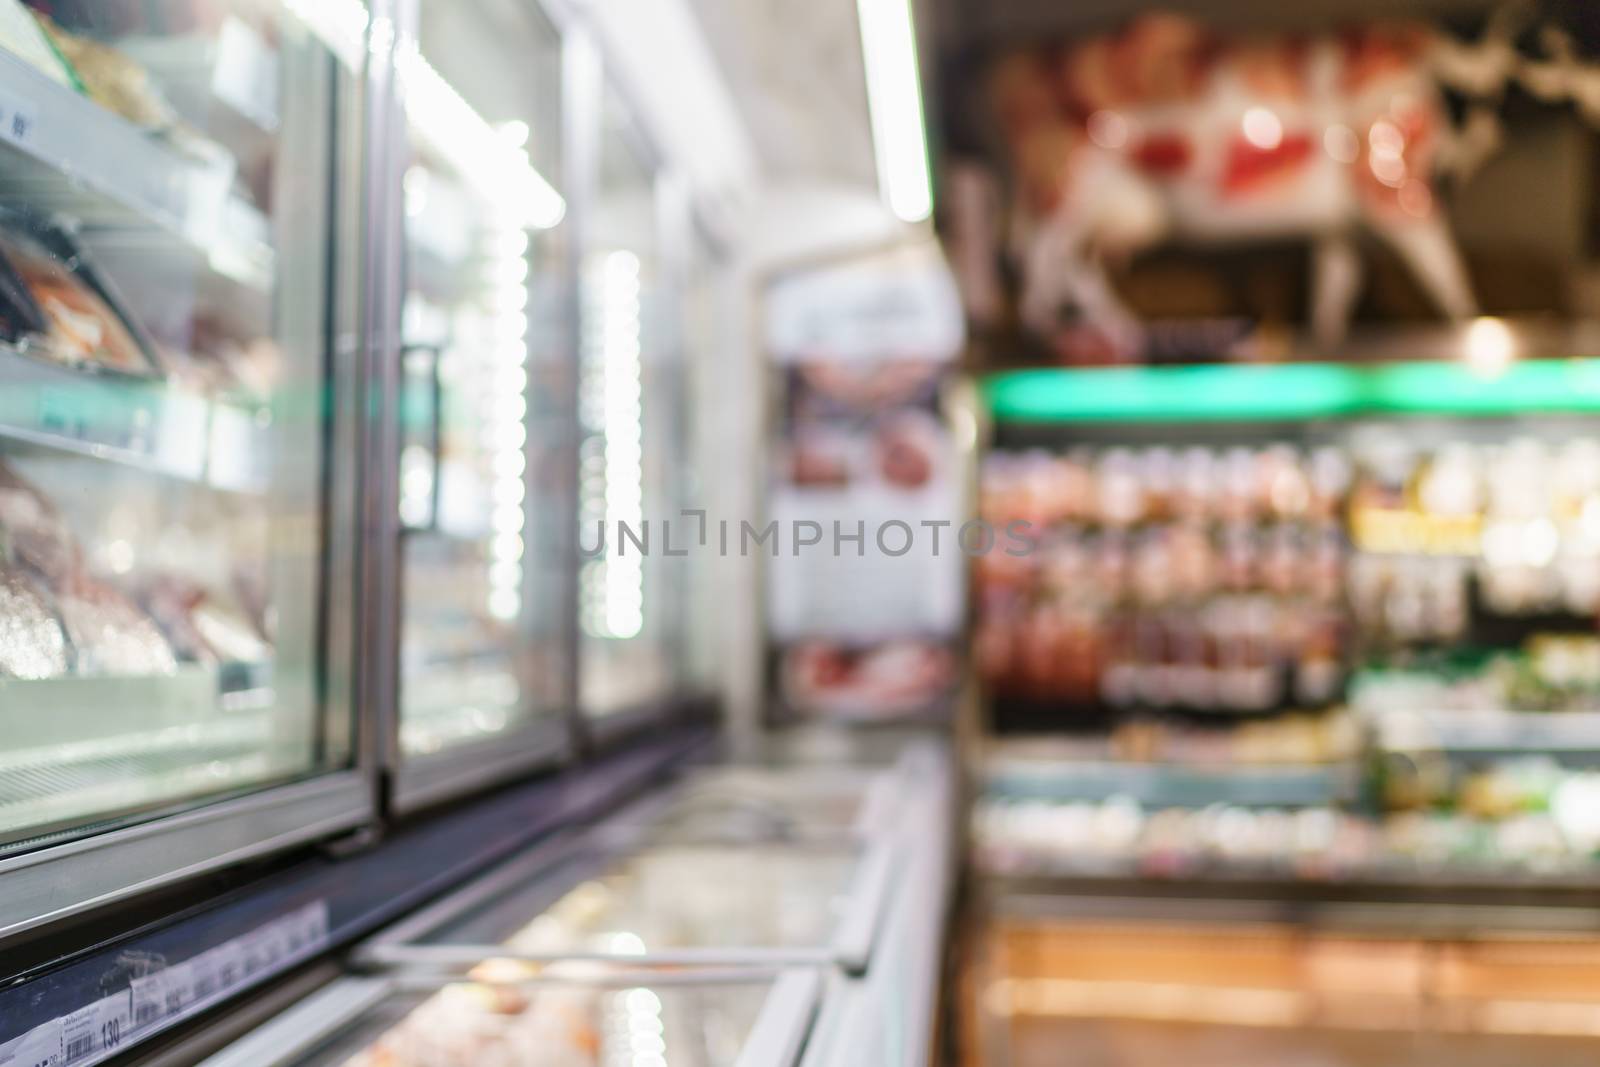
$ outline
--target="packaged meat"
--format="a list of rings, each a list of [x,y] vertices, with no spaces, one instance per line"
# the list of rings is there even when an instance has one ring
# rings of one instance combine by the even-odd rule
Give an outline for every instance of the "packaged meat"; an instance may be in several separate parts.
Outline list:
[[[61,626],[39,586],[23,570],[0,563],[0,677],[33,680],[61,677],[69,671],[69,661],[67,643]]]
[[[602,1062],[600,1053],[606,1042],[598,1025],[610,1020],[595,1018],[598,1005],[620,995],[578,988],[542,991],[528,998],[512,990],[465,983],[448,987],[416,1009],[401,1024],[347,1062],[347,1067],[454,1067],[470,1064],[526,1064],[532,1067],[594,1067]]]
[[[271,659],[271,648],[259,635],[243,610],[217,593],[173,576],[165,576],[148,584],[139,600],[165,633],[176,656],[183,661],[210,664],[257,664]]]
[[[159,369],[150,344],[143,339],[105,280],[94,270],[70,236],[56,226],[17,212],[0,214],[0,261],[4,261],[4,272],[19,278],[44,318],[43,331],[37,335],[17,338],[24,350],[66,364],[88,363],[131,374],[152,375]]]
[[[260,663],[269,660],[272,654],[271,646],[262,639],[248,619],[238,608],[214,597],[207,596],[192,609],[191,616],[194,625],[208,647],[219,661],[233,663]]]
[[[171,646],[151,618],[114,588],[92,579],[81,578],[71,584],[60,596],[58,608],[69,638],[76,652],[77,673],[138,676],[170,674],[176,670],[176,659]]]
[[[34,297],[23,277],[4,256],[0,256],[0,340],[13,344],[20,344],[33,337],[43,337],[49,333],[50,320]]]
[[[8,560],[32,569],[53,589],[63,588],[78,570],[80,551],[59,509],[39,490],[0,460],[0,561]]]

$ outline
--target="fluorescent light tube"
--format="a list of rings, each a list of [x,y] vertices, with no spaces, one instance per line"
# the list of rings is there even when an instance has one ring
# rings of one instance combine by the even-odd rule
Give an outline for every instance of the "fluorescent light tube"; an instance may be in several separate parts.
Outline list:
[[[893,213],[906,222],[918,222],[932,214],[932,196],[911,0],[857,0],[872,131],[881,193]]]

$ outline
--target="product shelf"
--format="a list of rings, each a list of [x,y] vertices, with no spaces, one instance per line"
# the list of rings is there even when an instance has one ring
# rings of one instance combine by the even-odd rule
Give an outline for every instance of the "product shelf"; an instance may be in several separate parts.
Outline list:
[[[6,200],[74,220],[96,244],[123,235],[139,238],[142,255],[159,271],[201,269],[231,288],[262,295],[270,289],[276,268],[269,223],[258,209],[241,201],[232,190],[236,164],[224,151],[209,159],[188,155],[56,82],[13,55],[0,52],[0,190]],[[150,241],[153,232],[171,240]]]
[[[218,694],[225,686],[224,674],[215,666],[184,664],[171,674],[132,677],[87,675],[38,680],[0,680],[0,699],[20,712],[0,761],[0,844],[14,827],[36,828],[69,821],[88,811],[133,808],[158,799],[264,777],[271,770],[271,724],[264,716],[239,708],[218,710]],[[143,713],[136,725],[129,725],[125,710],[132,705]]]
[[[52,364],[0,345],[0,438],[91,457],[231,492],[263,492],[267,486],[270,443],[265,439],[268,429],[254,412],[177,389],[161,382]]]
[[[1253,807],[1301,807],[1333,804],[1354,799],[1360,784],[1360,769],[1352,763],[1304,764],[1191,764],[1080,760],[1049,760],[991,757],[985,767],[986,792],[992,796],[1069,801],[1094,801],[1122,795],[1150,807],[1198,807],[1216,803]]]

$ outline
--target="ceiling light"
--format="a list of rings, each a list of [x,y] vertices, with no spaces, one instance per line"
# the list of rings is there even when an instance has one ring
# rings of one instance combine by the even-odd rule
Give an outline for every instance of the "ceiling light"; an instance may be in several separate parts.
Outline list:
[[[930,217],[932,210],[932,197],[911,0],[857,0],[872,130],[881,193],[896,217],[912,223]]]

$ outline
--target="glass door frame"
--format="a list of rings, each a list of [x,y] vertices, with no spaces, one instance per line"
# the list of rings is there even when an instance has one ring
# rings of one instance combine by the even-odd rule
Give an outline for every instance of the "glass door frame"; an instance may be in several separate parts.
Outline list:
[[[303,68],[285,72],[284,79],[326,78],[330,113],[303,148],[331,176],[328,184],[297,205],[295,232],[306,236],[305,244],[279,247],[280,260],[291,247],[320,266],[314,271],[281,271],[275,282],[280,336],[320,353],[328,368],[322,379],[329,446],[319,487],[323,533],[318,569],[320,581],[308,617],[293,622],[323,628],[319,648],[321,747],[349,754],[347,765],[217,799],[200,798],[97,832],[91,823],[82,835],[0,858],[0,946],[19,934],[247,860],[359,829],[375,820],[376,764],[364,741],[363,692],[358,674],[363,643],[358,580],[367,543],[356,525],[356,509],[364,491],[352,448],[361,431],[362,350],[367,346],[360,312],[366,220],[362,211],[339,211],[339,204],[360,204],[367,172],[366,116],[389,92],[383,65],[366,60],[358,71],[342,65],[331,47],[284,57]],[[369,26],[383,18],[387,0],[368,0]]]
[[[601,153],[605,129],[605,108],[608,95],[616,99],[622,110],[621,139],[650,176],[659,291],[650,325],[659,333],[653,347],[673,375],[676,407],[671,416],[673,433],[681,437],[693,419],[693,405],[699,398],[688,359],[684,311],[693,240],[702,229],[687,176],[676,171],[650,125],[636,88],[617,76],[598,45],[590,45],[595,55],[580,65],[582,112],[573,114],[574,135],[582,139],[582,152],[571,152],[568,178],[576,196],[580,223],[569,240],[571,282],[575,296],[573,358],[581,360],[582,345],[581,288],[593,229],[589,222],[599,213]],[[570,580],[575,725],[586,751],[610,751],[651,729],[669,723],[710,720],[717,704],[711,693],[696,690],[681,676],[689,665],[690,642],[682,627],[674,627],[667,635],[672,669],[680,675],[669,689],[632,706],[598,717],[586,714],[582,699],[582,630],[579,611],[579,577],[585,560],[575,531]],[[576,501],[579,473],[575,459],[583,434],[576,417],[578,373],[573,374],[574,447],[573,490]],[[698,459],[685,436],[679,463],[694,463]],[[693,592],[686,576],[682,592]],[[664,513],[653,519],[678,518]]]
[[[369,208],[383,214],[378,226],[382,263],[371,292],[369,315],[377,325],[373,372],[378,386],[375,477],[379,483],[367,497],[369,538],[384,546],[372,579],[375,596],[367,607],[381,616],[367,652],[378,761],[383,768],[386,811],[403,817],[470,793],[478,793],[531,772],[569,763],[577,753],[573,714],[575,688],[569,656],[565,656],[559,711],[542,715],[504,735],[420,756],[405,754],[401,742],[404,682],[400,674],[404,589],[403,535],[398,502],[400,436],[399,421],[400,325],[404,304],[405,215],[401,198],[409,139],[403,97],[395,88],[392,121],[386,123],[382,161]],[[561,39],[562,159],[570,157],[570,67],[573,38],[584,32],[562,4],[533,0],[533,5]],[[575,367],[576,297],[566,259],[558,263],[561,324],[549,333],[561,336],[563,350],[557,358]],[[419,47],[420,5],[450,0],[392,0],[394,51]],[[560,226],[571,243],[583,205],[581,191],[562,187],[568,208]],[[576,454],[562,460],[573,476],[563,479],[561,508],[576,500]],[[575,637],[564,585],[559,626],[560,639],[571,647]],[[560,433],[562,450],[571,452],[572,432],[564,425]],[[533,359],[535,332],[530,330],[528,356]],[[531,451],[535,437],[530,433],[524,448]],[[552,549],[565,558],[565,545]],[[532,231],[533,242],[545,231]]]

